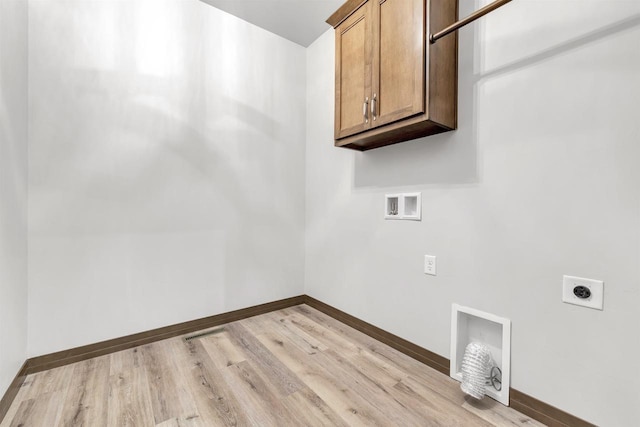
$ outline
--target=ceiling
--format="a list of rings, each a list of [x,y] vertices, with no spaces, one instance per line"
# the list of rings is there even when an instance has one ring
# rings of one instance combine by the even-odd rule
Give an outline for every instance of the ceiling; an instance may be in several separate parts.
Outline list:
[[[325,20],[343,4],[346,0],[201,0],[201,1],[281,36],[305,47],[309,45],[330,27]]]

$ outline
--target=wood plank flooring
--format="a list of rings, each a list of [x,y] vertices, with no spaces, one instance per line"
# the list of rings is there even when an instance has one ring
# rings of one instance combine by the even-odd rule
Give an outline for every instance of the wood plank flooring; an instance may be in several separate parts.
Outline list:
[[[487,398],[479,402],[465,397],[457,382],[440,373],[306,305],[301,305],[212,328],[212,334],[189,340],[178,337],[119,352],[28,376],[0,427],[113,426],[197,427],[218,426],[542,426],[539,422]]]

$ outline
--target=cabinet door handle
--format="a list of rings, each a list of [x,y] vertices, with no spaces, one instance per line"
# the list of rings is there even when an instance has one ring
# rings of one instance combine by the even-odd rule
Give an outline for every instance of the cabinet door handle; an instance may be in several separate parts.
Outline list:
[[[365,123],[368,123],[368,107],[369,99],[367,96],[366,98],[363,105],[363,115]]]
[[[377,102],[377,94],[374,94],[371,104],[371,110],[373,121],[375,121],[377,116],[377,110],[376,112]]]

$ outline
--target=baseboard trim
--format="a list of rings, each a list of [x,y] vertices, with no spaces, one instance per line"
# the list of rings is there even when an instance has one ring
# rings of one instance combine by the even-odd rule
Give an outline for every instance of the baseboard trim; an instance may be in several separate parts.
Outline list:
[[[512,388],[510,390],[510,407],[543,423],[550,427],[595,427],[597,426],[568,413],[519,391]]]
[[[12,381],[4,395],[0,401],[0,423],[1,423],[8,411],[13,401],[17,395],[27,376],[26,370],[28,362],[25,361],[13,381]]]
[[[439,355],[307,295],[301,295],[294,297],[280,300],[160,328],[28,359],[23,365],[0,402],[0,423],[3,420],[27,375],[127,349],[174,337],[294,306],[304,304],[316,309],[341,322],[419,361],[448,376],[450,364],[449,359]],[[510,392],[510,406],[522,413],[551,427],[596,427],[594,425],[512,388]]]
[[[293,297],[207,317],[155,329],[122,337],[32,358],[27,361],[27,374],[30,374],[58,367],[150,343],[205,329],[255,316],[301,304],[304,302],[304,295]]]
[[[309,296],[305,295],[304,303],[357,330],[411,357],[433,368],[448,376],[450,370],[449,359],[441,356],[384,330]]]
[[[352,327],[379,341],[384,343],[448,376],[450,371],[450,360],[366,322],[305,294],[304,303],[347,325]],[[550,427],[596,427],[596,426],[557,408],[511,388],[510,393],[510,407]]]

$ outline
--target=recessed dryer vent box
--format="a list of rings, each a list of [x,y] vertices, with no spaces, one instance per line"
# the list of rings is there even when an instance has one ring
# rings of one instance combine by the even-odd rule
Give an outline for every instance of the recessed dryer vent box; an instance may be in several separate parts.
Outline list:
[[[450,376],[458,381],[462,381],[461,365],[466,347],[470,342],[480,342],[489,347],[494,363],[502,371],[502,387],[500,391],[495,390],[491,385],[487,385],[485,393],[490,397],[509,407],[510,369],[510,354],[511,320],[471,308],[453,304],[452,309],[451,349],[450,362]]]

